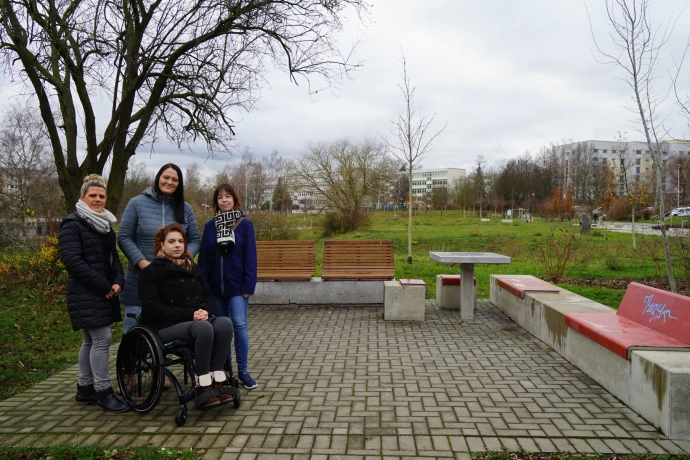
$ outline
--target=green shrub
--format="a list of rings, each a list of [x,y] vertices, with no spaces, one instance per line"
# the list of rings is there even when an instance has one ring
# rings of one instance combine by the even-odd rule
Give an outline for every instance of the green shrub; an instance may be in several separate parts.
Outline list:
[[[621,271],[621,258],[617,255],[615,251],[608,250],[604,254],[604,258],[605,266],[609,269],[613,271]]]
[[[590,236],[595,237],[601,237],[603,236],[603,232],[601,230],[595,229],[590,231]]]
[[[259,241],[285,240],[298,239],[300,234],[297,229],[291,226],[287,216],[279,213],[263,212],[254,212],[247,216],[253,224],[255,229],[256,239]]]
[[[346,233],[349,229],[348,223],[338,214],[333,212],[329,212],[324,215],[321,223],[322,227],[322,233],[323,237],[329,237],[335,235]]]

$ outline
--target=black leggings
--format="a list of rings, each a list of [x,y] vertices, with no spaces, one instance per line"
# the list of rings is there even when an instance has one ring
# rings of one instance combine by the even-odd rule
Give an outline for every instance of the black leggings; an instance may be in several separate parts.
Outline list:
[[[197,376],[205,375],[212,371],[222,370],[229,353],[233,336],[232,321],[226,317],[218,317],[205,321],[188,321],[158,330],[159,337],[164,344],[176,340],[180,340],[190,343],[194,343],[195,361],[195,372]]]

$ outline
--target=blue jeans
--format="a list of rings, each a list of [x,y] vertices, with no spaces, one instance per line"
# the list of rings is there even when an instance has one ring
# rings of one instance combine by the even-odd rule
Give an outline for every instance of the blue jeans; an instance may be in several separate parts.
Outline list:
[[[137,324],[137,321],[133,318],[126,317],[128,313],[133,313],[137,315],[141,316],[142,308],[141,306],[131,306],[125,305],[124,310],[125,316],[123,320],[123,333],[127,333],[131,328]]]
[[[215,316],[219,317],[223,316],[231,318],[233,326],[235,350],[238,369],[238,375],[247,372],[249,342],[247,320],[248,298],[241,296],[223,297],[214,297],[214,304]],[[232,363],[232,354],[231,352],[229,358]]]

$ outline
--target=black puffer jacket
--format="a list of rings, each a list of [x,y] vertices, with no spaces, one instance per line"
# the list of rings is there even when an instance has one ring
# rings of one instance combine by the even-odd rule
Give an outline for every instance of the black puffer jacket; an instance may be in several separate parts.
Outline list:
[[[198,266],[194,265],[190,273],[167,259],[157,257],[150,265],[140,272],[138,290],[140,299],[142,303],[142,321],[149,326],[156,330],[162,329],[182,322],[193,321],[194,312],[200,308],[206,310],[211,318],[213,310],[213,296],[206,283]]]
[[[116,239],[115,232],[111,230],[109,235],[112,239],[111,249],[106,255],[101,235],[76,213],[72,213],[62,220],[59,231],[58,238],[62,261],[68,273],[67,292],[67,306],[74,330],[103,327],[122,320],[119,298],[106,299],[105,295],[109,292],[113,284],[118,284],[124,289],[124,273],[116,249]]]

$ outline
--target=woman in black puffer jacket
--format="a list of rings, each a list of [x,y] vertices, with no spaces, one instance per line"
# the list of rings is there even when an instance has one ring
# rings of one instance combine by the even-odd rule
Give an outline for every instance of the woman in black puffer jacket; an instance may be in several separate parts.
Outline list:
[[[75,399],[78,403],[95,404],[110,412],[125,412],[129,406],[114,396],[108,369],[109,349],[111,341],[111,323],[122,320],[120,310],[119,295],[124,285],[123,271],[116,249],[116,237],[112,227],[116,220],[115,216],[104,208],[106,201],[106,184],[101,176],[93,174],[84,179],[79,200],[76,205],[76,211],[62,220],[58,236],[61,258],[68,273],[67,292],[67,304],[73,330],[83,330],[83,342],[78,356],[79,376]]]

